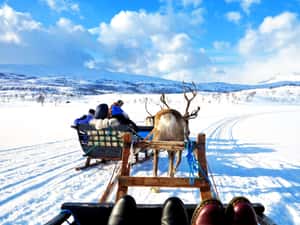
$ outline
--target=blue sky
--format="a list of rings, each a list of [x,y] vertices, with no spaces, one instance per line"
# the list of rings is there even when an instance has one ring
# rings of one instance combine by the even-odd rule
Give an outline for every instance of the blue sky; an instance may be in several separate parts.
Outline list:
[[[0,64],[35,65],[51,68],[64,69],[71,68],[75,71],[109,71],[113,72],[154,76],[177,80],[192,80],[197,82],[218,81],[241,83],[251,83],[267,80],[275,76],[280,77],[300,76],[300,22],[299,18],[300,8],[300,0],[171,0],[143,1],[123,0],[119,1],[99,0],[82,1],[78,0],[6,0],[0,2]]]

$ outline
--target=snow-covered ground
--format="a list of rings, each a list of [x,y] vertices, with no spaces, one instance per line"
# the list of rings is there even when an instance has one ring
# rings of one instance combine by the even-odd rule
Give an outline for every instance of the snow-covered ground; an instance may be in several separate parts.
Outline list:
[[[159,95],[138,95],[113,94],[91,97],[57,105],[53,103],[46,103],[43,107],[35,102],[19,102],[1,103],[0,108],[0,224],[4,225],[17,224],[43,224],[58,213],[63,202],[97,202],[104,190],[115,164],[110,163],[82,171],[75,171],[74,167],[83,164],[85,160],[82,155],[75,131],[69,127],[74,119],[87,112],[89,108],[94,108],[100,103],[105,102],[109,104],[121,97],[125,102],[124,109],[137,124],[144,124],[144,119],[147,115],[144,106],[145,99],[148,98],[148,109],[154,114],[159,108]],[[225,203],[229,202],[234,196],[241,195],[245,196],[253,202],[262,202],[266,209],[266,214],[279,224],[290,225],[300,224],[300,156],[299,152],[300,142],[299,136],[300,130],[300,106],[277,103],[268,103],[261,100],[255,103],[251,102],[241,101],[237,104],[203,95],[197,96],[190,108],[200,105],[201,109],[198,117],[190,123],[191,135],[195,136],[202,131],[206,134],[207,142],[207,157],[210,171],[215,181],[220,199]],[[129,188],[129,194],[133,195],[138,203],[161,203],[170,196],[178,196],[186,203],[198,203],[200,199],[199,191],[192,189],[182,189],[162,188],[160,194],[152,193],[149,188]],[[167,95],[169,105],[184,113],[186,103],[182,95],[178,94]],[[133,175],[150,175],[152,166],[151,160],[133,167]],[[161,153],[159,168],[159,174],[165,177],[167,168],[167,159],[165,153]],[[183,176],[188,174],[188,166],[184,158],[176,176]],[[114,202],[114,195],[109,199]]]

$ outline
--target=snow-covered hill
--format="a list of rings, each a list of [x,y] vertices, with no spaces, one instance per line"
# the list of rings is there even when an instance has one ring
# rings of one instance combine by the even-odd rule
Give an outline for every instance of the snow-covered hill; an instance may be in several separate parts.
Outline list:
[[[47,77],[8,73],[0,73],[0,101],[5,102],[19,100],[35,101],[42,97],[45,101],[52,102],[62,102],[70,101],[75,98],[86,96],[111,93],[181,93],[183,90],[181,81],[174,81],[157,78],[141,76],[122,76],[118,73],[117,77],[111,76],[97,80],[87,80],[71,78],[66,76],[51,76]],[[199,92],[202,96],[204,102],[211,102],[215,101],[220,102],[224,101],[237,103],[242,102],[276,102],[292,104],[300,104],[300,81],[296,80],[290,81],[278,81],[273,83],[267,82],[254,85],[245,85],[216,82],[208,83],[200,83],[196,84]]]
[[[38,96],[42,95],[49,99],[52,101],[56,99],[69,99],[75,97],[118,92],[123,93],[174,93],[183,91],[181,82],[177,82],[160,79],[151,79],[133,78],[129,79],[126,75],[123,80],[108,76],[109,77],[99,80],[85,80],[66,77],[61,76],[57,77],[53,76],[46,77],[34,76],[30,76],[21,74],[7,73],[0,73],[0,99],[8,101],[11,99],[19,98],[23,100],[35,100]]]

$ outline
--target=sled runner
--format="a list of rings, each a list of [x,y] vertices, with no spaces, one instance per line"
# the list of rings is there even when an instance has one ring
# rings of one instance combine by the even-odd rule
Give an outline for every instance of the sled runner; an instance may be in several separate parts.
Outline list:
[[[123,136],[125,132],[131,132],[134,137],[136,141],[143,138],[145,136],[151,131],[153,127],[149,126],[138,126],[138,133],[132,131],[129,127],[125,125],[121,125],[113,128],[97,129],[93,126],[85,124],[81,124],[77,126],[70,126],[76,130],[78,135],[79,142],[85,157],[87,157],[85,165],[76,168],[76,170],[80,170],[94,166],[104,162],[108,160],[111,161],[117,161],[122,159],[123,140]],[[144,159],[148,159],[149,157],[147,150],[143,151],[145,155]],[[138,154],[136,154],[136,161],[139,162]],[[96,159],[96,162],[91,163],[91,159]]]

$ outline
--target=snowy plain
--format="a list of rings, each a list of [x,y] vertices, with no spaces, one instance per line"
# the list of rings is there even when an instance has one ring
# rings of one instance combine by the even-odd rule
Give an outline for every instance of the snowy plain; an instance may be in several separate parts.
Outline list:
[[[105,189],[114,167],[113,162],[83,171],[76,171],[74,167],[85,164],[75,130],[69,128],[75,118],[79,117],[87,112],[89,108],[94,108],[99,104],[105,102],[109,104],[118,99],[123,99],[125,103],[123,108],[137,124],[142,125],[147,114],[144,105],[148,97],[148,108],[153,114],[160,109],[159,95],[153,94],[109,94],[87,97],[56,105],[47,102],[42,106],[35,102],[18,102],[0,103],[0,224],[7,225],[18,224],[22,225],[31,224],[43,224],[59,213],[61,204],[65,202],[97,202]],[[216,100],[209,94],[198,95],[190,107],[192,109],[199,105],[201,109],[197,118],[190,122],[191,136],[195,137],[199,133],[206,133],[206,146],[210,175],[215,181],[220,199],[223,203],[228,203],[233,197],[243,195],[253,202],[261,202],[266,208],[265,213],[278,224],[285,225],[295,225],[300,224],[300,156],[299,152],[300,142],[299,136],[300,130],[300,105],[291,103],[265,101],[260,99],[256,101],[227,101],[226,98]],[[193,189],[184,189],[162,188],[159,194],[151,192],[149,188],[129,188],[129,194],[133,195],[138,203],[163,203],[169,196],[178,196],[186,203],[200,203],[200,195],[198,191]],[[168,94],[167,98],[170,105],[181,112],[185,110],[185,101],[182,94]],[[151,160],[133,167],[132,174],[137,175],[150,175],[152,170],[152,164]],[[162,152],[159,164],[159,172],[160,176],[166,176],[167,164],[166,154]],[[186,176],[188,172],[188,165],[184,156],[176,176]],[[113,194],[109,200],[114,201]]]

